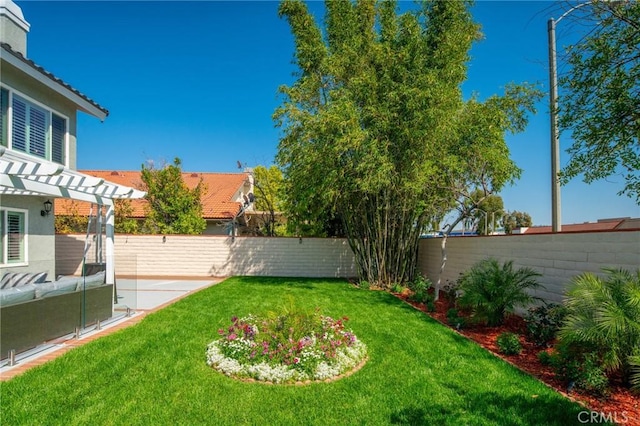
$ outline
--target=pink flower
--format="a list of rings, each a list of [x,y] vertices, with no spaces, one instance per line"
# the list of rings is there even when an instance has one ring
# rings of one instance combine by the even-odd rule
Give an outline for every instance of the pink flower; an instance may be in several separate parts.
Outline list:
[[[300,361],[300,359],[296,357],[293,359],[293,363],[296,364],[298,364]]]
[[[237,337],[238,336],[234,333],[231,334],[227,337],[229,341],[230,340],[235,340]]]

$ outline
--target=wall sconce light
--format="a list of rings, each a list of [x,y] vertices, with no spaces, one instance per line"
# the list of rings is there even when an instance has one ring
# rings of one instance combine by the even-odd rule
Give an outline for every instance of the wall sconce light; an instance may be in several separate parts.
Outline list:
[[[162,241],[164,244],[166,241],[166,236],[163,236]]]
[[[44,202],[44,210],[41,210],[41,216],[48,216],[52,210],[52,207],[53,203],[49,200],[48,200]]]

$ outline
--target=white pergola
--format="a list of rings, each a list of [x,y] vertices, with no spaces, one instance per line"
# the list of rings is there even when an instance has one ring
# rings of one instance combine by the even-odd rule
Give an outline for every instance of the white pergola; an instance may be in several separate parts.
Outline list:
[[[106,281],[109,285],[115,282],[114,254],[114,199],[137,199],[145,196],[145,192],[74,171],[59,164],[42,159],[38,159],[16,151],[0,146],[0,195],[14,195],[37,196],[71,199],[93,203],[99,206],[106,206],[106,244],[105,248],[106,260]]]

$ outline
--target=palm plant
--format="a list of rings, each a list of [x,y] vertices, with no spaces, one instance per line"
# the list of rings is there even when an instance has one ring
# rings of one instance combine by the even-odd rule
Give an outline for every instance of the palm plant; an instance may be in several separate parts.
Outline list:
[[[574,278],[567,294],[566,306],[568,311],[564,324],[559,333],[560,339],[569,344],[575,343],[593,348],[600,354],[602,367],[609,372],[620,371],[625,379],[640,390],[640,269],[633,273],[625,269],[602,269],[606,273],[604,278],[591,273],[584,273]]]
[[[463,294],[459,301],[461,306],[472,309],[474,318],[485,321],[491,326],[502,324],[507,313],[512,313],[516,307],[523,307],[538,299],[527,292],[527,290],[542,287],[537,281],[537,277],[541,275],[529,267],[514,269],[513,261],[508,261],[501,265],[495,258],[488,258],[476,264],[460,278],[460,289]]]
[[[630,382],[634,390],[640,391],[640,355],[636,355],[629,358],[629,362],[631,365],[631,373]]]

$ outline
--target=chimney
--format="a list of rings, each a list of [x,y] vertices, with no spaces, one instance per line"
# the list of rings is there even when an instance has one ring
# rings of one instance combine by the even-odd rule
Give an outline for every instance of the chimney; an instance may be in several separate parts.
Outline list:
[[[20,53],[26,57],[27,47],[27,32],[29,31],[30,25],[24,18],[21,8],[11,0],[0,0],[0,42],[9,44],[13,50]]]

